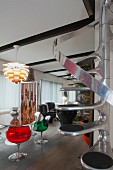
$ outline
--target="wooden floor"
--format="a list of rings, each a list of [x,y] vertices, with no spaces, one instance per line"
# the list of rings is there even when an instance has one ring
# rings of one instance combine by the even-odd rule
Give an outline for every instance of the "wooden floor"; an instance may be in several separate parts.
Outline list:
[[[10,146],[5,144],[4,141],[5,139],[0,140],[0,170],[81,170],[80,157],[83,153],[85,153],[89,149],[88,145],[84,142],[81,136],[73,137],[68,136],[64,136],[58,133],[58,129],[60,125],[58,121],[54,121],[51,125],[50,123],[48,130],[43,133],[43,137],[48,139],[49,140],[47,144],[43,145],[39,145],[34,143],[34,141],[37,137],[39,138],[40,137],[40,133],[38,133],[38,135],[34,137],[32,136],[28,142],[21,144],[20,152],[25,152],[29,155],[26,159],[19,162],[12,162],[8,160],[8,156],[13,153],[17,151],[17,146]]]

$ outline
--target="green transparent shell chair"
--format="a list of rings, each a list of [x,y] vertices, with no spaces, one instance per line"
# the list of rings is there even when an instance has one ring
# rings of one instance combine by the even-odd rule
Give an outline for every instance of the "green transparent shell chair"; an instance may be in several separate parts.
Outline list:
[[[42,137],[43,132],[47,130],[48,128],[48,121],[45,119],[42,120],[33,122],[35,123],[34,124],[33,130],[37,132],[41,132],[41,139],[35,140],[35,143],[40,144],[45,144],[49,141],[47,139],[43,139],[43,135]]]

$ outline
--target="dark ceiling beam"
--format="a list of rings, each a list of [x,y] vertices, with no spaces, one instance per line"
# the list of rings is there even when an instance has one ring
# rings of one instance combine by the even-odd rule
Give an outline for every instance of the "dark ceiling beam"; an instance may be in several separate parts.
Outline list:
[[[32,66],[37,65],[46,64],[51,62],[55,62],[58,61],[54,58],[52,59],[44,60],[36,62],[28,63],[25,65]]]
[[[84,5],[86,9],[89,16],[90,18],[90,16],[95,14],[95,0],[83,0]]]
[[[58,76],[56,77],[64,77],[71,76],[71,74],[67,74]]]
[[[46,64],[51,62],[55,62],[58,61],[54,58],[52,59],[44,60],[36,62],[31,63],[27,63],[28,66],[32,66],[37,65]],[[87,56],[93,53],[95,51],[88,51],[90,52],[81,53],[73,55],[67,56],[67,58],[72,59],[82,57]]]
[[[71,77],[71,74],[67,74],[67,75],[56,76],[60,78],[60,77],[65,77],[65,79],[67,79],[67,80],[77,80],[77,78],[73,76],[73,77]],[[68,78],[67,76],[69,76]],[[66,77],[67,77],[67,78]]]
[[[22,46],[37,42],[50,38],[61,35],[67,33],[78,30],[79,29],[89,24],[94,21],[94,15],[91,16],[91,17],[75,22],[61,27],[57,28],[41,33],[27,38],[17,41],[11,43],[0,47],[0,52],[3,52],[8,50],[13,49],[13,46],[16,45]]]
[[[91,54],[95,52],[96,51],[89,51],[87,52],[81,53],[67,56],[67,58],[71,59],[75,59],[81,57],[89,56]]]
[[[66,69],[58,69],[60,70],[56,69],[58,70],[52,70],[43,72],[43,73],[47,73],[56,72],[66,71]]]
[[[49,60],[44,60],[36,62],[26,64],[26,65],[31,66],[37,65],[46,64],[51,62],[55,62],[57,60],[55,59],[47,59]]]
[[[70,77],[66,79],[69,80],[77,80],[77,78],[73,77],[74,78]]]

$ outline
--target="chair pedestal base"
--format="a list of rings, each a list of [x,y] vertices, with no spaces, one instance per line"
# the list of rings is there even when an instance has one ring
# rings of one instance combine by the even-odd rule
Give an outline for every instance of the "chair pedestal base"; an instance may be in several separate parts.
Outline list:
[[[36,140],[35,143],[38,144],[47,144],[48,142],[48,140],[46,139],[39,139],[41,140]]]
[[[7,158],[11,161],[19,161],[25,159],[27,157],[27,153],[21,153],[15,152],[17,153],[14,153]]]

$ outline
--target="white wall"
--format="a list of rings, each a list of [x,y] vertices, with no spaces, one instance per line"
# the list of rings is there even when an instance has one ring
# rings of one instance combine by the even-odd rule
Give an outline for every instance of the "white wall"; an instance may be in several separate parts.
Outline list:
[[[34,71],[35,80],[38,81],[42,79],[45,80],[56,82],[63,83],[63,85],[67,86],[68,84],[73,83],[73,81],[69,81],[69,79],[67,82],[67,80],[63,78],[59,78],[56,76],[51,75],[46,73],[41,72],[37,70]],[[3,64],[7,63],[9,61],[1,60],[0,58],[0,71],[4,70],[3,69]]]
[[[41,79],[55,82],[61,83],[64,85],[62,86],[67,86],[70,82],[71,84],[74,82],[70,81],[67,81],[66,79],[55,77],[57,76],[53,76],[49,74],[46,74],[42,72],[35,70],[34,73],[35,80],[37,81],[38,88],[37,92],[38,90],[37,98],[38,100],[38,104],[40,104],[40,81]],[[9,114],[1,114],[0,117],[0,124],[2,124],[9,125],[11,120],[12,120],[12,116]],[[4,70],[3,69],[3,64],[7,63],[7,61],[1,60],[0,61],[0,71]]]
[[[0,58],[0,71],[4,70],[3,69],[3,64],[6,64],[8,62],[4,60],[2,60]]]
[[[41,79],[55,82],[62,83],[64,87],[65,86],[68,86],[68,84],[72,84],[73,82],[74,81],[70,81],[63,78],[58,78],[60,77],[55,76],[45,73],[35,70],[34,71],[34,75],[36,82],[37,80],[38,90],[38,95],[37,93],[38,97],[38,105],[40,102],[40,81]],[[3,69],[3,64],[7,63],[7,61],[1,60],[0,61],[0,71],[4,70]]]
[[[49,74],[45,73],[35,70],[34,73],[35,80],[37,81],[38,91],[38,95],[37,93],[38,99],[38,104],[40,104],[40,89],[41,91],[40,86],[40,80],[43,80],[41,79],[46,80],[56,82],[64,84],[62,85],[64,86],[68,86],[69,83],[73,84],[72,83],[72,81],[67,81],[66,79],[60,78],[57,77]]]
[[[42,79],[45,80],[56,82],[63,83],[63,85],[67,85],[66,86],[71,82],[72,84],[72,81],[66,81],[68,80],[61,78],[57,78],[59,77],[55,76],[45,73],[35,70],[34,72],[35,80],[38,81]]]

